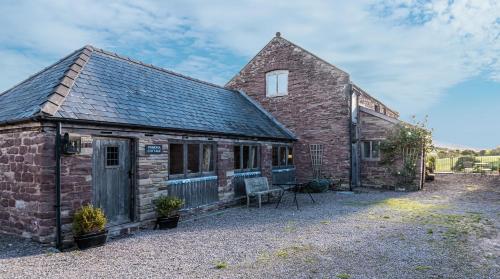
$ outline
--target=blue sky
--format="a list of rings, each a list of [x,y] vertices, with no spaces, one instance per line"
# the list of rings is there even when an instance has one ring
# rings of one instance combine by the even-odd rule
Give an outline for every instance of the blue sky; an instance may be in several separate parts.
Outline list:
[[[301,2],[283,1],[150,1],[18,1],[8,0],[1,3],[0,15],[0,91],[5,90],[37,71],[76,49],[88,44],[222,85],[236,73],[279,31],[288,39],[336,65],[349,73],[354,82],[401,113],[401,118],[407,120],[414,114],[420,120],[428,113],[430,127],[434,128],[435,141],[440,144],[463,147],[490,148],[500,145],[500,125],[497,120],[500,107],[500,2],[495,0],[475,0],[435,1],[407,0],[305,1]]]

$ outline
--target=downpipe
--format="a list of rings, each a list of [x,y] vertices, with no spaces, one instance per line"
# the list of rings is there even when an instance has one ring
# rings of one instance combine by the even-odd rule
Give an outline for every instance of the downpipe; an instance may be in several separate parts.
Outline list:
[[[62,250],[62,243],[61,220],[61,151],[62,147],[61,146],[61,134],[62,126],[60,122],[57,122],[56,135],[55,147],[56,167],[55,171],[56,171],[55,179],[56,197],[55,212],[56,210],[56,247],[58,250]]]

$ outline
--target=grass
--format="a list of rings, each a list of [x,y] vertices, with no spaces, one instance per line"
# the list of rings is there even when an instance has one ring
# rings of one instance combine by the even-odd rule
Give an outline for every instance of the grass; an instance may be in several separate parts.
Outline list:
[[[296,231],[297,230],[296,223],[297,222],[292,221],[288,221],[286,225],[285,226],[284,231],[288,233],[291,233]]]
[[[432,269],[430,266],[419,266],[421,265],[417,266],[416,265],[415,270],[420,271],[426,271]]]
[[[341,273],[335,276],[338,278],[341,279],[347,279],[351,278],[351,275],[346,273]]]
[[[381,205],[384,205],[390,207],[391,209],[399,211],[412,212],[418,213],[419,212],[427,212],[430,210],[438,209],[444,207],[435,205],[423,203],[409,199],[405,198],[390,198],[380,202]]]
[[[289,254],[287,250],[283,249],[280,249],[282,250],[278,250],[276,253],[276,257],[277,256],[281,258],[288,258],[289,256]]]
[[[454,157],[452,162],[451,158],[444,158],[436,159],[436,171],[441,172],[451,172],[452,170],[451,168],[453,167],[452,163],[455,164],[458,160],[459,157]],[[500,164],[500,156],[475,156],[476,160],[483,163],[492,163]]]
[[[228,267],[228,263],[223,261],[220,261],[216,263],[215,266],[216,269],[226,269]]]

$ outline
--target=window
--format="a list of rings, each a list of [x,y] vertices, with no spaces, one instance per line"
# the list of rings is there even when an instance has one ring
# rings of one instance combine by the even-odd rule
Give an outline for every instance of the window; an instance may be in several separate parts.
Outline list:
[[[288,94],[288,71],[286,70],[276,70],[278,71],[274,71],[266,73],[266,97],[284,96]]]
[[[106,149],[106,166],[108,167],[119,166],[119,147],[117,146],[107,146]]]
[[[169,147],[169,171],[170,175],[183,174],[184,172],[184,159],[183,144],[170,144]]]
[[[380,157],[380,141],[363,141],[362,144],[362,150],[363,158],[367,160],[378,160]]]
[[[256,170],[260,168],[260,163],[259,165],[260,157],[260,150],[258,145],[235,145],[233,150],[234,150],[234,170],[245,171]]]
[[[200,172],[200,145],[198,144],[187,144],[188,148],[187,157],[188,155],[187,172],[189,174],[196,173]]]
[[[212,143],[207,143],[187,142],[185,143],[173,143],[169,144],[169,175],[175,177],[192,177],[213,174],[215,169],[214,165],[215,157],[215,145]]]
[[[384,106],[383,110],[383,114],[386,115],[387,115],[387,110]]]
[[[273,168],[281,168],[292,167],[293,165],[293,148],[290,146],[283,145],[281,146],[273,146],[272,151],[272,162]]]
[[[376,104],[374,108],[374,109],[376,112],[380,112],[380,106]]]

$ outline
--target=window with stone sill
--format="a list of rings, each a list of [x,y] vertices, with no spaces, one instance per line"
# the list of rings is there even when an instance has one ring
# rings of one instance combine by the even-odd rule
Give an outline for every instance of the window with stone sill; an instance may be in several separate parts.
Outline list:
[[[215,144],[206,142],[175,142],[169,144],[169,178],[183,178],[207,176],[214,175],[215,173]]]
[[[256,171],[260,169],[260,146],[253,144],[239,144],[234,146],[234,170],[239,172],[252,171]]]
[[[269,97],[284,96],[288,94],[288,73],[290,73],[286,70],[275,70],[277,71],[273,71],[266,73],[266,96]]]
[[[362,155],[364,160],[372,160],[377,161],[375,160],[380,160],[380,141],[376,140],[371,140],[373,141],[362,141]]]

